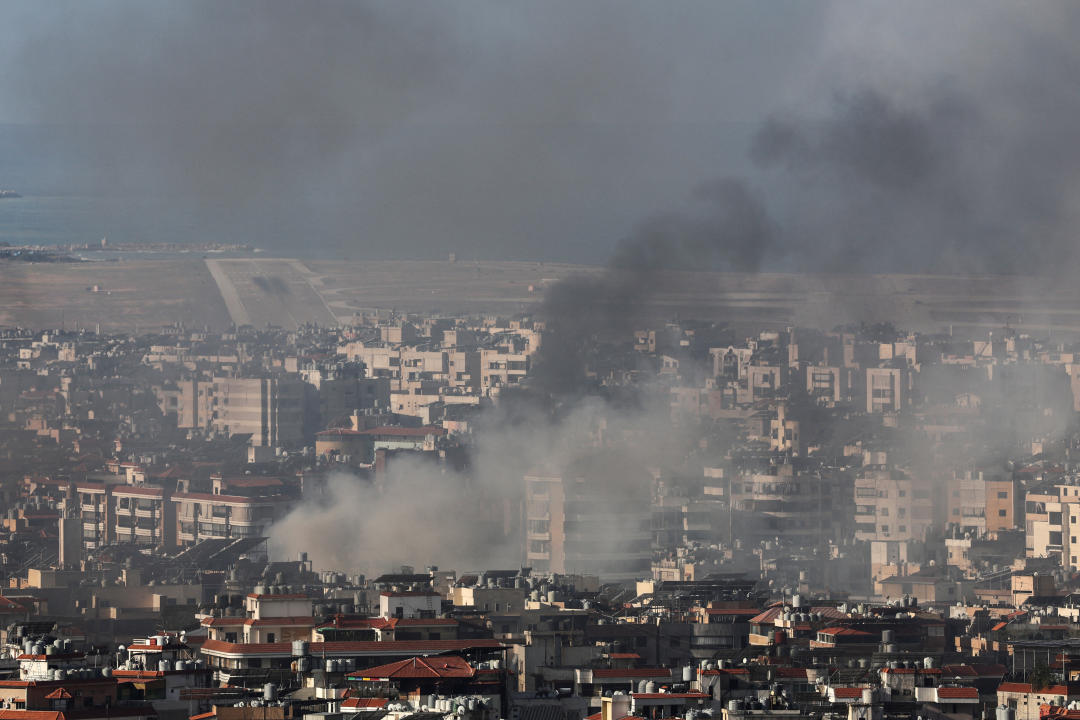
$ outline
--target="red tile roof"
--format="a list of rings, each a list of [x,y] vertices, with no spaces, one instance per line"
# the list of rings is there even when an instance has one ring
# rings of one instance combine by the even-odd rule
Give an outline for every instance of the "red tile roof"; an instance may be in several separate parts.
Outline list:
[[[839,698],[849,698],[861,699],[864,688],[856,687],[838,687],[833,689],[834,697]]]
[[[389,704],[389,698],[347,698],[341,702],[340,708],[360,708],[379,709],[384,707]]]
[[[0,596],[0,610],[11,612],[26,612],[27,609],[22,605],[10,599]]]
[[[296,617],[271,617],[256,619],[253,618],[245,620],[244,624],[248,626],[300,626],[313,627],[316,623],[316,618],[308,616],[300,616]]]
[[[628,678],[632,677],[641,678],[672,678],[671,670],[666,668],[635,668],[615,669],[599,668],[592,671],[593,678]]]
[[[941,668],[943,674],[953,677],[977,677],[978,674],[973,667],[966,665],[946,665]]]
[[[978,690],[973,687],[939,687],[937,690],[937,695],[939,699],[979,699]]]
[[[351,673],[349,678],[402,679],[426,679],[471,678],[476,673],[470,664],[459,656],[444,656],[435,658],[426,658],[416,657]]]
[[[846,636],[848,637],[855,636],[872,637],[871,633],[866,632],[850,628],[835,626],[819,630],[818,633],[836,636]]]
[[[506,647],[503,643],[492,639],[473,639],[469,640],[417,640],[313,642],[308,646],[312,656],[323,653],[344,655],[353,654],[383,655],[406,654],[435,654],[473,649],[493,649]],[[205,640],[200,652],[205,653],[218,653],[228,655],[287,655],[291,653],[292,646],[290,642],[266,643],[230,643],[218,640]]]

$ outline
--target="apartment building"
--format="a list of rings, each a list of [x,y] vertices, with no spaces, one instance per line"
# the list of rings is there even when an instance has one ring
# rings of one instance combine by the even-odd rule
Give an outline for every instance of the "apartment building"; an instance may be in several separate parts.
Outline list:
[[[1018,513],[1015,480],[1000,473],[996,474],[989,471],[969,471],[952,473],[947,482],[946,493],[946,523],[959,526],[960,533],[970,533],[976,537],[1016,528],[1018,519]]]
[[[112,487],[112,505],[113,535],[114,542],[135,544],[140,546],[167,549],[175,548],[176,542],[175,508],[168,491],[161,487],[124,485]]]
[[[800,425],[799,421],[789,418],[787,414],[787,406],[782,403],[777,406],[774,418],[769,421],[769,433],[770,449],[775,452],[786,452],[795,455],[800,455],[802,448],[800,434]]]
[[[854,485],[855,513],[855,536],[857,540],[871,541],[878,540],[924,540],[934,523],[935,500],[928,483],[915,480],[906,471],[881,465],[870,465],[863,468],[856,477]]]
[[[509,352],[502,348],[486,348],[479,351],[480,384],[481,391],[485,393],[495,389],[518,384],[527,374],[530,366],[528,353]]]
[[[866,402],[865,409],[867,413],[899,412],[904,406],[904,389],[903,385],[905,374],[898,368],[867,368],[865,372],[865,396]]]
[[[1028,490],[1025,501],[1025,536],[1026,556],[1034,558],[1060,557],[1061,565],[1072,570],[1080,566],[1080,481],[1070,477],[1066,482],[1048,485]]]
[[[227,435],[250,434],[252,446],[271,447],[285,447],[299,445],[304,441],[304,431],[306,383],[297,378],[287,377],[264,377],[260,378],[216,378],[207,384],[200,383],[200,399],[204,400],[207,408],[209,429]]]
[[[832,530],[835,524],[833,499],[830,480],[813,467],[801,467],[791,461],[770,466],[766,472],[745,472],[732,480],[732,500],[735,516],[736,536],[756,540],[780,538],[781,542],[789,541],[804,546],[810,546]]]
[[[111,504],[107,486],[103,483],[79,484],[77,489],[79,500],[79,513],[82,529],[83,547],[87,549],[94,549],[109,544],[112,540],[112,531],[113,523],[112,516],[113,508]]]
[[[836,367],[816,366],[807,366],[806,371],[806,393],[819,402],[834,403],[839,402],[841,398],[840,368]]]
[[[184,380],[165,386],[155,388],[158,405],[166,415],[174,417],[178,428],[209,431],[227,435],[250,434],[253,446],[274,447],[300,445],[304,439],[306,402],[309,385],[297,377],[282,376],[257,378],[215,378],[211,380]]]
[[[226,538],[231,539],[266,536],[272,524],[283,517],[294,505],[293,497],[282,495],[247,497],[235,494],[216,494],[179,492],[172,495],[174,505],[177,545],[188,546],[209,538]]]
[[[612,475],[593,467],[581,467],[561,474],[525,476],[526,496],[525,509],[526,529],[524,553],[525,564],[540,572],[566,573],[571,571],[597,573],[609,577],[644,577],[650,572],[652,540],[650,504],[651,479],[639,470],[630,470],[621,478],[624,492],[611,492]]]

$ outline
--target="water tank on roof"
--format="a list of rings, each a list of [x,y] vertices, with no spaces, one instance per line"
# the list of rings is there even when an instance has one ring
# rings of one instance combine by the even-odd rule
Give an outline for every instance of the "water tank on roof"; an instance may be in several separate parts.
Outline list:
[[[107,678],[112,677],[113,672],[112,668],[106,667],[101,670],[102,677]]]
[[[798,609],[802,607],[802,598],[800,594],[796,594],[792,596],[792,606],[794,609]]]
[[[159,661],[158,670],[162,672],[166,672],[171,671],[172,667],[171,661],[164,659]]]
[[[646,686],[645,692],[650,694],[657,692],[657,683],[654,681],[647,681]]]
[[[57,638],[52,644],[55,649],[60,650],[64,649],[64,643],[63,639]]]
[[[310,645],[308,641],[304,640],[294,640],[292,643],[292,657],[301,657],[309,655],[310,651]]]
[[[263,700],[268,703],[276,702],[278,697],[278,689],[276,684],[268,683],[263,686]]]
[[[882,631],[881,637],[882,639],[882,643],[891,643],[895,641],[895,631],[888,629]]]
[[[694,678],[694,670],[693,666],[687,665],[682,668],[682,682],[687,683],[692,682]]]
[[[929,656],[924,658],[923,663],[923,667],[926,669],[932,669],[934,666],[934,658]]]
[[[646,692],[646,688],[648,681],[644,680],[640,680],[638,684],[638,693],[642,693]]]
[[[997,707],[995,712],[996,720],[1016,720],[1015,715],[1015,709],[1005,705],[1001,705]]]

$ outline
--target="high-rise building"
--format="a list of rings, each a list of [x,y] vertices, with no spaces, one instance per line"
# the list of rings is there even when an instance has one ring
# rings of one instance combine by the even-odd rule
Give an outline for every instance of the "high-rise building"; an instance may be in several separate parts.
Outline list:
[[[650,574],[652,539],[650,503],[652,479],[645,471],[604,457],[576,463],[561,473],[526,475],[525,532],[524,562],[536,571],[562,573],[579,572],[599,574],[605,577],[638,577]]]

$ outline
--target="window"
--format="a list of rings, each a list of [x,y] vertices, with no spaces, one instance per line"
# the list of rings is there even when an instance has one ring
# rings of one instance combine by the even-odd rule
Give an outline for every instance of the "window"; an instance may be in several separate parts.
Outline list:
[[[958,508],[953,508],[952,511],[952,515],[957,516],[961,515],[960,514],[960,509]]]
[[[898,528],[898,532],[902,533],[906,533],[907,529],[905,525],[900,525]]]
[[[267,642],[270,643],[274,643],[276,640],[275,635],[276,634],[271,632],[267,634]]]
[[[998,512],[998,516],[1003,518],[1007,516],[1007,511],[1004,509],[1000,509]]]
[[[889,515],[889,511],[888,507],[883,507],[879,508],[879,514],[884,517],[888,517]]]
[[[997,494],[998,499],[1008,499],[1009,494],[1008,491],[999,491]]]

